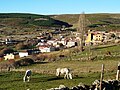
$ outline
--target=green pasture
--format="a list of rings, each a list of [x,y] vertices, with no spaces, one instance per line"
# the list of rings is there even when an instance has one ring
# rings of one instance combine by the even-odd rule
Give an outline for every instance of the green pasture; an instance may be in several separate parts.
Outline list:
[[[60,52],[63,54],[68,53],[68,56],[67,58],[54,61],[50,62],[46,60],[47,61],[38,62],[29,66],[20,67],[14,70],[10,69],[12,70],[9,72],[0,72],[0,90],[26,90],[28,89],[33,90],[37,90],[44,89],[42,90],[58,87],[62,84],[70,88],[73,86],[77,85],[82,82],[83,83],[88,85],[92,84],[93,81],[97,79],[100,79],[102,63],[105,66],[104,71],[104,79],[106,80],[110,79],[114,79],[116,78],[116,74],[118,62],[120,62],[120,45],[101,45],[103,46],[91,47],[91,51],[93,56],[97,56],[97,59],[93,60],[80,60],[79,58],[83,57],[87,57],[89,53],[88,50],[83,51],[85,52],[79,53],[78,52],[75,56],[71,49],[70,53],[69,53],[65,51]],[[55,76],[56,70],[57,67],[61,67],[61,68],[65,67],[70,68],[73,76],[73,78],[72,80],[68,80],[63,78],[63,75],[58,78]],[[32,74],[30,82],[23,82],[23,77],[26,69],[30,69],[32,70]],[[108,51],[112,52],[111,53],[110,57],[109,54],[107,57],[106,52]],[[53,52],[54,54],[55,56],[55,52]],[[57,53],[58,55],[58,52]],[[72,55],[69,55],[70,54]]]
[[[89,85],[94,81],[94,80],[99,79],[100,75],[100,73],[81,73],[80,75],[76,76],[71,80],[63,79],[62,75],[60,78],[58,78],[54,75],[44,74],[32,73],[31,79],[30,82],[23,82],[22,77],[23,79],[24,73],[25,72],[3,72],[1,73],[0,74],[0,90],[28,90],[26,89],[35,90],[39,90],[43,89],[42,90],[58,87],[62,84],[70,88],[73,86],[77,85],[82,82],[83,83]],[[113,77],[114,73],[115,74],[114,72],[110,72],[110,74],[107,74],[112,77]],[[106,77],[106,74],[105,75]]]
[[[31,65],[31,66],[22,67],[18,69],[15,70],[17,71],[5,72],[0,73],[0,88],[4,90],[4,89],[7,90],[27,90],[29,88],[31,90],[37,90],[44,89],[42,90],[58,87],[62,84],[70,88],[73,86],[75,86],[82,82],[83,83],[89,85],[91,85],[94,80],[99,79],[100,79],[101,71],[101,65],[103,64],[105,65],[104,78],[105,80],[112,79],[112,80],[115,79],[116,75],[117,67],[118,60],[101,60],[97,61],[92,61],[86,62],[88,61],[83,62],[79,61],[64,61],[48,62],[40,63]],[[55,71],[57,67],[67,67],[71,69],[72,71],[73,79],[71,80],[64,79],[62,74],[58,79],[55,75]],[[30,69],[32,70],[32,74],[30,82],[23,82],[22,77],[23,79],[24,74],[26,69]]]

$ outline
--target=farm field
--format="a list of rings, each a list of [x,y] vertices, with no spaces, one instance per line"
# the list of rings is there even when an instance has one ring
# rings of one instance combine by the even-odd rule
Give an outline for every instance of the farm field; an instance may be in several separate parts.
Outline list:
[[[36,73],[32,73],[31,81],[29,82],[23,82],[22,77],[23,79],[24,73],[25,72],[3,72],[5,73],[0,73],[0,78],[1,76],[0,83],[0,90],[28,90],[26,89],[35,90],[40,90],[40,89],[44,90],[52,88],[59,87],[59,85],[64,85],[70,88],[73,86],[77,85],[82,82],[83,83],[89,85],[94,81],[94,80],[99,79],[100,75],[100,73],[81,73],[79,76],[75,77],[71,80],[63,79],[63,77],[58,78],[57,79],[55,75],[40,74]],[[106,75],[105,73],[105,77],[107,77],[107,75],[112,78],[115,76],[115,72],[111,72]]]
[[[77,85],[81,82],[88,85],[93,84],[91,83],[97,79],[100,79],[100,75],[101,65],[103,62],[105,65],[104,79],[106,80],[111,79],[115,79],[117,67],[118,60],[107,60],[105,61],[99,61],[89,62],[71,61],[61,61],[50,63],[41,63],[30,66],[24,67],[25,68],[20,68],[15,71],[8,72],[4,72],[0,73],[0,89],[3,90],[17,90],[19,87],[19,90],[27,90],[29,88],[30,90],[34,90],[47,89],[58,87],[62,84],[70,88],[73,86]],[[62,76],[59,78],[58,79],[55,75],[55,69],[58,67],[68,67],[72,69],[73,77],[73,79],[71,80],[63,79],[63,76]],[[23,82],[23,77],[26,69],[31,69],[33,72],[31,77],[31,81],[29,82]],[[71,68],[70,66],[71,64]]]
[[[120,45],[102,45],[104,46],[92,47],[91,48],[91,52],[93,52],[93,56],[96,56],[97,54],[97,58],[94,60],[79,60],[80,57],[87,57],[86,53],[88,53],[87,50],[81,53],[76,54],[76,56],[72,55],[71,55],[70,59],[69,57],[54,61],[50,62],[48,61],[44,61],[33,64],[29,66],[20,67],[16,69],[14,69],[9,72],[0,72],[0,90],[28,90],[26,89],[34,90],[38,90],[42,89],[44,90],[57,87],[62,84],[70,88],[73,86],[75,86],[82,82],[83,83],[88,85],[93,84],[91,83],[97,79],[100,79],[101,71],[101,67],[103,63],[105,65],[104,74],[104,78],[105,80],[112,79],[112,80],[116,78],[116,74],[118,62],[120,61],[119,58],[120,51],[119,49]],[[73,78],[72,80],[63,79],[63,75],[59,78],[58,79],[55,75],[56,71],[57,70],[55,69],[59,67],[65,67],[70,68],[72,72]],[[32,74],[30,82],[23,82],[23,77],[26,69],[30,69],[32,70]],[[110,56],[105,56],[105,54],[108,50],[109,51],[113,54]],[[66,51],[63,52],[66,53]]]

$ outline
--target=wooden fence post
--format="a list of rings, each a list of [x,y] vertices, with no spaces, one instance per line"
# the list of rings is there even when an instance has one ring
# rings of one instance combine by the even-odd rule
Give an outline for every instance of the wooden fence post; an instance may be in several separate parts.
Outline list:
[[[102,84],[104,73],[104,64],[102,64],[101,74],[100,83],[100,90],[102,90]]]
[[[7,71],[10,71],[11,70],[10,65],[7,69]]]
[[[119,80],[119,76],[120,70],[120,63],[119,61],[117,71],[116,80]]]

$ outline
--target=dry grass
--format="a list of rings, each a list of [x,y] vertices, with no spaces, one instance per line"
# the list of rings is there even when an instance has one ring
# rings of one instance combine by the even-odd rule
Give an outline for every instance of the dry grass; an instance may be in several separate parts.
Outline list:
[[[101,65],[104,64],[105,66],[105,73],[107,73],[112,72],[117,70],[117,65],[119,61],[120,60],[108,60],[92,61],[84,61],[86,62],[78,61],[65,61],[61,60],[61,61],[52,62],[46,63],[48,62],[41,63],[26,67],[23,69],[31,69],[33,71],[38,73],[49,74],[55,75],[55,72],[56,68],[61,67],[67,67],[71,69],[74,76],[77,75],[79,76],[80,75],[83,73],[89,73],[93,72],[91,73],[99,72],[100,74],[101,69]],[[108,76],[107,78],[109,78]]]
[[[117,67],[117,65],[119,61],[120,50],[119,49],[120,46],[119,45],[115,46],[107,46],[94,48],[91,50],[95,53],[92,54],[99,55],[103,55],[104,56],[106,52],[107,51],[109,50],[112,54],[112,56],[105,56],[102,60],[101,57],[96,58],[98,59],[92,60],[79,60],[80,57],[83,56],[87,58],[86,53],[88,53],[87,50],[81,53],[77,53],[76,55],[71,55],[73,54],[72,50],[66,50],[59,52],[54,52],[46,54],[51,56],[63,54],[68,56],[68,57],[64,59],[60,59],[52,62],[48,62],[47,60],[42,62],[39,62],[30,66],[21,67],[15,70],[18,71],[24,71],[27,69],[31,69],[32,71],[32,79],[30,83],[23,83],[22,80],[21,75],[23,78],[24,73],[19,72],[15,72],[1,73],[1,78],[0,82],[1,84],[0,86],[2,89],[6,89],[15,90],[18,88],[22,88],[20,89],[23,90],[29,88],[33,90],[48,89],[48,88],[57,87],[61,84],[65,84],[64,85],[69,87],[77,85],[81,82],[85,84],[91,84],[94,80],[99,79],[100,79],[101,69],[102,64],[106,65],[105,66],[104,77],[105,80],[111,79],[115,79]],[[57,79],[55,75],[56,71],[56,67],[57,69],[59,67],[66,67],[71,69],[73,74],[73,79],[71,80],[64,80],[62,75],[60,78],[61,79]],[[114,56],[117,52],[118,56]],[[3,83],[2,84],[1,82],[5,82]],[[28,85],[25,87],[23,86]],[[10,82],[12,83],[9,83]]]
[[[100,72],[101,71],[101,67],[103,63],[105,66],[105,73],[113,72],[114,70],[116,73],[118,63],[119,61],[119,56],[116,57],[116,56],[104,56],[105,55],[106,51],[111,51],[111,52],[113,55],[116,50],[118,53],[120,45],[119,47],[119,45],[116,46],[115,45],[107,47],[104,46],[103,48],[101,47],[96,48],[91,51],[95,52],[93,54],[94,56],[94,54],[98,56],[97,59],[93,60],[80,60],[79,58],[83,57],[83,55],[86,59],[87,58],[86,53],[88,52],[86,51],[82,53],[77,53],[77,55],[72,55],[72,48],[71,50],[67,50],[67,49],[63,51],[59,52],[60,51],[56,52],[53,52],[46,55],[48,55],[57,56],[61,54],[66,55],[67,55],[67,58],[60,59],[53,62],[49,62],[47,61],[41,62],[34,64],[31,66],[23,67],[25,68],[21,67],[24,69],[31,69],[35,72],[47,74],[50,74],[55,75],[55,72],[56,68],[60,67],[63,68],[61,67],[66,67],[71,69],[74,75],[80,75],[82,73],[96,72]],[[105,57],[101,57],[98,55],[102,55]]]

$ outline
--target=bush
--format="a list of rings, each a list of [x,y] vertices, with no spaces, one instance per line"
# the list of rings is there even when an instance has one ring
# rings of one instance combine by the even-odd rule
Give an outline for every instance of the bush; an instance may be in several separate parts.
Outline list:
[[[21,66],[26,66],[30,65],[34,63],[33,59],[29,58],[26,58],[22,59],[18,61],[15,62],[15,65],[16,67]]]
[[[55,61],[59,59],[59,56],[55,54],[41,54],[37,56],[36,59],[37,62],[47,60],[51,62],[51,61]]]
[[[51,54],[47,56],[48,61],[52,62],[50,61],[56,61],[58,58],[58,56]]]
[[[34,61],[35,62],[40,62],[45,60],[46,58],[46,56],[41,54],[42,55],[32,55],[32,57],[31,57]]]
[[[16,49],[18,50],[23,49],[29,49],[30,47],[30,45],[28,44],[20,43],[16,45]]]
[[[10,48],[5,48],[0,51],[0,55],[9,54],[14,52],[14,50]]]

